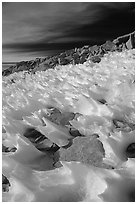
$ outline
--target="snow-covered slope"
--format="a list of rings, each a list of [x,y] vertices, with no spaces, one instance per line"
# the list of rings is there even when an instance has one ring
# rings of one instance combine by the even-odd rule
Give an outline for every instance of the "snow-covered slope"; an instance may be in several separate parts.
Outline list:
[[[74,65],[58,66],[54,69],[38,72],[31,74],[25,71],[12,74],[7,77],[3,77],[3,114],[3,173],[8,179],[11,186],[3,192],[3,201],[13,202],[30,201],[44,202],[53,201],[85,201],[96,202],[100,201],[105,202],[109,201],[122,202],[134,200],[134,175],[135,139],[134,134],[135,128],[134,113],[135,69],[135,49],[105,54],[100,63],[94,63],[89,60],[82,64]],[[97,146],[100,141],[103,146]],[[92,162],[98,159],[98,162]]]

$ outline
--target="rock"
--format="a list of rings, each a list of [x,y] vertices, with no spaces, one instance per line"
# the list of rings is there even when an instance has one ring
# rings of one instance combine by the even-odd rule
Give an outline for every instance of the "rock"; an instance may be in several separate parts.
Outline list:
[[[66,149],[62,148],[59,149],[59,153],[60,157],[59,160],[62,161],[77,161],[81,162],[85,164],[96,165],[100,165],[101,162],[104,155],[104,150],[101,142],[96,139],[97,138],[93,136],[90,136],[86,137],[77,137],[73,139],[73,142],[71,146]]]
[[[12,69],[13,71],[15,66],[12,66],[7,69],[3,71],[2,72],[3,77],[4,76],[8,76],[8,75],[12,74]]]
[[[70,60],[67,58],[59,58],[59,64],[62,65],[66,65],[70,63]]]
[[[128,132],[134,131],[135,129],[135,124],[131,123],[128,123],[127,121],[120,119],[115,119],[117,118],[113,119],[113,123],[115,128],[119,131]]]
[[[2,152],[8,153],[9,152],[14,152],[18,149],[15,147],[6,147],[6,146],[2,144]]]
[[[82,53],[80,57],[79,63],[82,64],[88,59],[89,55],[89,53]]]
[[[83,136],[78,130],[73,127],[71,129],[70,127],[69,133],[74,137]]]
[[[121,36],[114,40],[113,41],[117,46],[121,46],[123,50],[124,49],[134,49],[135,47],[135,32],[129,34],[122,36]]]
[[[39,151],[47,153],[45,152],[49,152],[53,154],[58,150],[60,149],[60,147],[54,143],[52,143],[49,139],[45,139],[43,142],[37,145],[36,146],[36,147]]]
[[[48,109],[46,110],[48,110],[48,114],[45,114],[44,117],[48,119],[50,121],[58,125],[60,125],[60,121],[62,118],[61,112],[56,108],[52,107]]]
[[[9,181],[6,176],[5,177],[2,173],[2,191],[4,192],[8,192],[9,190],[9,188],[11,185]]]
[[[99,63],[101,60],[102,59],[98,56],[94,56],[90,58],[92,62],[97,63]]]
[[[93,45],[95,46],[86,45],[81,48],[77,48],[69,50],[66,51],[61,53],[54,56],[48,56],[44,58],[36,58],[35,60],[27,61],[22,61],[18,63],[14,66],[12,66],[7,69],[2,71],[2,76],[7,76],[15,72],[23,71],[24,70],[34,73],[37,71],[44,71],[48,69],[54,69],[55,65],[60,65],[75,64],[84,63],[87,59],[91,59],[95,63],[99,63],[104,55],[105,54],[109,52],[117,51],[121,52],[122,50],[129,49],[134,49],[135,47],[135,32],[132,32],[132,33],[125,35],[119,37],[112,41],[108,40],[102,45]]]
[[[128,158],[135,158],[135,143],[131,143],[127,148],[126,150],[126,154]]]
[[[57,125],[65,127],[69,129],[70,136],[71,134],[73,137],[82,136],[80,132],[78,130],[71,126],[72,125],[68,122],[70,121],[77,117],[78,115],[76,112],[75,114],[72,112],[62,112],[57,109],[58,108],[52,108],[52,106],[49,110],[48,115],[45,114],[44,117],[48,119],[50,121],[56,124]],[[70,128],[69,128],[66,126],[70,126]]]
[[[48,119],[50,121],[58,125],[64,126],[69,125],[70,125],[69,122],[71,120],[73,120],[76,114],[75,114],[71,112],[62,112],[56,108],[52,107],[48,109],[46,110],[48,110],[48,114],[45,114],[44,117]]]
[[[98,101],[102,104],[107,104],[107,101],[104,99],[99,99]]]
[[[23,135],[31,141],[36,148],[40,151],[44,152],[48,151],[51,152],[55,152],[59,149],[58,145],[55,144],[51,141],[44,135],[43,135],[38,131],[34,128],[28,128]]]
[[[80,57],[78,53],[74,53],[73,56],[73,64],[79,64],[80,58]]]
[[[62,53],[58,56],[61,58],[65,58],[66,57],[66,53],[64,53],[66,52]]]
[[[45,63],[40,64],[39,67],[40,72],[41,71],[45,71],[51,68],[50,64],[43,62]],[[36,70],[34,71],[37,71],[37,67]]]
[[[110,41],[107,41],[102,45],[101,46],[103,49],[104,50],[107,52],[107,51],[111,51],[112,52],[116,50],[117,48],[116,44],[115,43]]]
[[[100,46],[95,45],[89,48],[90,54],[92,56],[98,55],[100,50]]]

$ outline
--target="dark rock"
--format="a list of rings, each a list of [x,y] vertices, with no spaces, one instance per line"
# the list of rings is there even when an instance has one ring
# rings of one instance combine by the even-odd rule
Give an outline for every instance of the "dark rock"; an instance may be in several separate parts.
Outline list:
[[[36,58],[35,60],[27,61],[22,61],[18,63],[14,66],[12,66],[7,69],[2,71],[2,76],[7,76],[12,73],[21,71],[25,70],[34,73],[37,71],[44,71],[48,69],[54,69],[55,65],[59,65],[76,64],[83,63],[89,58],[91,58],[94,63],[98,63],[101,61],[101,57],[103,57],[105,53],[116,51],[121,52],[122,50],[129,49],[134,49],[135,47],[135,32],[119,37],[118,38],[112,41],[108,40],[102,45],[97,45],[91,46],[87,45],[80,48],[71,49],[61,53],[54,56],[48,56],[44,58]]]
[[[2,173],[2,191],[4,192],[8,192],[9,190],[9,188],[11,185],[9,181],[6,176],[5,177]]]
[[[31,128],[27,128],[27,129],[24,134],[25,137],[29,139],[32,143],[37,143],[42,142],[45,138],[46,140],[46,136],[43,135],[34,128],[33,127]]]
[[[58,145],[57,145],[51,141],[44,135],[42,134],[34,128],[27,128],[27,129],[23,135],[30,140],[33,144],[39,151],[46,152],[46,151],[55,152],[59,149]]]
[[[88,59],[89,55],[89,53],[83,53],[80,57],[79,63],[82,64]]]
[[[48,110],[48,114],[44,114],[45,119],[46,118],[52,122],[58,125],[64,126],[69,125],[70,125],[69,121],[74,119],[74,118],[76,114],[75,114],[71,112],[62,112],[56,108],[52,107],[47,109]]]
[[[2,71],[2,75],[5,76],[7,76],[11,74],[13,69],[14,69],[15,66],[12,66],[7,69]]]
[[[89,49],[91,56],[93,56],[98,55],[100,48],[100,46],[95,45],[89,48]]]
[[[89,58],[93,61],[91,62],[98,63],[102,60],[101,59],[99,56],[96,56]]]
[[[84,46],[81,50],[81,55],[85,54],[83,55],[89,55],[89,46],[87,47]]]
[[[64,53],[66,52],[62,53],[58,56],[61,58],[65,58],[66,57],[66,53]]]
[[[75,116],[75,114],[71,112],[63,112],[62,115],[62,117],[60,121],[60,125],[64,126],[69,125],[70,125],[69,121],[73,120]]]
[[[86,58],[82,56],[83,57],[80,57],[79,63],[82,64],[85,62],[86,62],[87,58]]]
[[[62,65],[66,65],[70,63],[70,60],[67,58],[59,58],[59,64]]]
[[[80,59],[80,55],[79,57],[78,53],[74,53],[73,56],[73,64],[79,64]]]
[[[105,99],[102,99],[98,100],[101,104],[107,104],[107,101]]]
[[[71,129],[70,127],[69,133],[74,137],[83,136],[78,130],[73,127]]]
[[[60,121],[62,118],[61,112],[56,108],[53,107],[49,108],[48,109],[48,114],[46,114],[43,116],[52,122],[58,125],[60,125]]]
[[[113,119],[113,122],[114,126],[118,131],[129,132],[133,131],[135,128],[135,124],[129,123],[127,121],[120,119]]]
[[[6,146],[2,144],[2,152],[8,153],[10,152],[14,152],[18,149],[15,147],[6,147]]]
[[[45,139],[47,140],[45,140],[41,143],[36,146],[37,149],[42,152],[49,152],[54,154],[56,151],[60,149],[60,147],[54,143],[53,143],[49,140]],[[49,147],[51,148],[47,148],[47,146]]]
[[[135,158],[135,143],[131,143],[127,148],[126,150],[126,154],[128,158]]]

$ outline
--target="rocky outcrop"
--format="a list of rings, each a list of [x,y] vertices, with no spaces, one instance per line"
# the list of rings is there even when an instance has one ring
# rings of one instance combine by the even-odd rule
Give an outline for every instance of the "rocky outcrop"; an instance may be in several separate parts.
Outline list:
[[[36,58],[35,60],[27,61],[22,61],[13,66],[11,66],[7,69],[2,72],[2,75],[5,76],[6,76],[15,72],[24,71],[22,70],[26,71],[24,70],[28,71],[32,71],[36,66],[38,70],[39,64],[40,64],[48,58]]]
[[[134,49],[135,47],[135,32],[119,37],[113,41],[114,43],[122,49]]]
[[[88,59],[89,59],[95,63],[99,63],[104,55],[105,54],[109,52],[118,51],[120,52],[125,49],[134,49],[135,47],[135,32],[119,37],[118,38],[112,41],[107,41],[102,45],[93,45],[95,46],[86,45],[81,48],[77,48],[69,50],[54,56],[49,56],[45,58],[36,58],[35,60],[27,61],[22,61],[18,63],[14,66],[12,66],[5,70],[4,69],[1,75],[6,76],[15,72],[17,72],[25,70],[31,73],[35,73],[37,71],[44,71],[48,69],[53,69],[57,65],[77,64],[82,64]]]

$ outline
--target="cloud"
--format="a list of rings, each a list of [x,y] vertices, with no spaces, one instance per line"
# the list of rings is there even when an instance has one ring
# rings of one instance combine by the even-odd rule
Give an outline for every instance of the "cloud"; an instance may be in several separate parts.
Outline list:
[[[57,2],[51,3],[45,2],[47,3],[24,3],[20,2],[22,3],[9,3],[9,7],[8,5],[4,10],[3,8],[3,31],[5,35],[3,35],[3,42],[11,42],[28,41],[26,42],[32,41],[39,40],[43,38],[43,34],[44,32],[44,38],[49,38],[49,36],[55,36],[61,35],[62,30],[57,32],[56,31],[58,25],[64,23],[68,23],[67,26],[69,26],[69,22],[75,26],[78,22],[79,23],[77,18],[75,17],[85,10],[85,5],[87,5],[88,4],[78,3],[79,4],[73,3],[61,3]]]
[[[123,33],[130,30],[134,29],[134,7],[133,3],[113,2],[97,2],[37,2],[26,2],[28,3],[20,2],[13,2],[9,3],[3,3],[3,34],[2,38],[3,42],[3,56],[5,60],[9,54],[14,52],[16,57],[17,53],[23,53],[28,52],[31,58],[32,54],[43,55],[47,55],[52,52],[68,49],[86,44],[93,44],[97,42],[101,43],[108,38],[111,38],[119,33]]]

